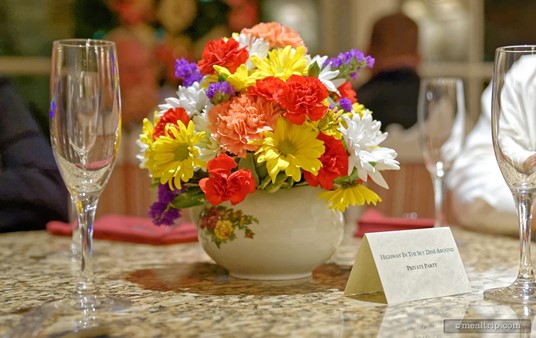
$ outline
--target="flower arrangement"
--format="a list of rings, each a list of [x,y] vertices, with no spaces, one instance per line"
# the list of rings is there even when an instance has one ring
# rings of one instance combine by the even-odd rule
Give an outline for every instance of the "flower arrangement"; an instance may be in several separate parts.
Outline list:
[[[378,145],[388,136],[380,131],[380,122],[373,120],[372,113],[357,101],[350,81],[355,79],[360,69],[373,66],[374,59],[355,49],[332,58],[309,55],[299,34],[290,28],[274,22],[259,24],[228,37],[208,42],[203,51],[201,61],[194,63],[181,59],[176,61],[176,77],[181,81],[176,97],[167,98],[151,120],[145,119],[139,141],[141,166],[148,169],[159,190],[158,201],[153,204],[149,213],[155,224],[171,225],[180,215],[179,209],[210,203],[214,217],[219,217],[227,211],[220,205],[227,200],[233,205],[240,204],[248,195],[260,190],[272,192],[304,185],[319,187],[323,190],[318,197],[326,200],[330,208],[343,212],[350,205],[376,204],[382,199],[364,184],[370,179],[381,187],[388,188],[380,171],[399,169],[395,151]],[[233,238],[234,233],[228,223],[223,222],[218,229],[204,227],[212,233],[215,241],[224,242]],[[254,233],[247,225],[256,222],[255,217],[229,213],[230,218],[239,218],[246,237],[253,237]]]

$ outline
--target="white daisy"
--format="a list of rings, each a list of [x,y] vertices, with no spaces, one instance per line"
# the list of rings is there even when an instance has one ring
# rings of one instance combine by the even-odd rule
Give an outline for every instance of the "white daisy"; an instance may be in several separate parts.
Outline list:
[[[208,112],[210,109],[210,107],[199,114],[195,115],[192,119],[194,123],[196,131],[204,131],[206,135],[204,139],[200,144],[200,158],[207,162],[215,157],[219,154],[221,147],[218,141],[212,136],[211,132],[208,127],[209,123],[208,118]]]
[[[148,148],[148,145],[139,140],[140,139],[136,140],[136,144],[139,148],[139,152],[136,156],[136,157],[139,161],[139,168],[146,168],[146,165],[147,159],[145,155],[146,152]],[[149,175],[150,177],[150,173],[149,171]]]
[[[268,55],[269,47],[269,43],[263,39],[254,37],[250,35],[242,34],[234,34],[233,38],[238,41],[241,47],[246,47],[249,54],[248,60],[246,64],[248,70],[255,68],[254,64],[251,60],[251,56],[256,55],[262,59],[266,58]]]
[[[166,103],[158,106],[159,110],[158,117],[162,116],[164,112],[171,108],[181,107],[186,110],[190,118],[198,114],[207,109],[211,109],[212,104],[206,94],[205,89],[201,88],[199,83],[197,82],[188,87],[180,86],[178,87],[177,98],[173,97],[165,98]]]
[[[203,131],[206,132],[206,137],[200,144],[200,158],[207,161],[217,156],[220,149],[220,144],[212,137],[208,128],[207,113],[213,106],[206,94],[205,89],[201,88],[199,83],[197,82],[188,87],[178,86],[177,97],[170,97],[165,99],[166,103],[158,106],[159,112],[155,115],[160,118],[168,109],[173,108],[181,107],[186,110],[190,119],[194,122],[195,130],[199,132]],[[143,148],[143,144],[140,144],[141,154],[137,156],[143,166],[146,161],[143,156],[147,147]]]
[[[337,88],[345,83],[345,79],[339,78],[336,77],[339,75],[339,70],[331,70],[331,65],[323,66],[328,58],[327,56],[321,56],[317,55],[309,61],[310,66],[317,62],[320,69],[320,74],[319,72],[318,78],[326,87],[330,91],[340,95],[340,94]]]
[[[350,175],[355,168],[360,179],[364,181],[371,177],[373,181],[384,188],[389,188],[380,171],[385,170],[394,170],[399,169],[399,162],[395,160],[397,153],[392,149],[378,146],[386,139],[387,133],[380,132],[381,123],[372,119],[370,111],[366,110],[361,117],[358,113],[354,114],[352,118],[344,116],[345,123],[347,128],[341,127],[340,129],[347,147],[349,154],[349,162],[348,175]]]

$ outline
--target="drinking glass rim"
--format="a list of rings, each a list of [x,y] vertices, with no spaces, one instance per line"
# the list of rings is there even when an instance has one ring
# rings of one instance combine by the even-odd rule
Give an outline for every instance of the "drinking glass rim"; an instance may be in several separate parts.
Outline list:
[[[115,43],[112,41],[100,39],[84,38],[69,38],[65,39],[54,40],[53,43],[56,45],[60,45],[70,47],[79,47],[83,48],[92,47],[110,47],[115,46]]]
[[[536,44],[523,44],[521,45],[513,45],[503,46],[496,48],[496,53],[502,52],[519,53],[525,53],[529,51],[535,52],[533,53],[536,54]]]

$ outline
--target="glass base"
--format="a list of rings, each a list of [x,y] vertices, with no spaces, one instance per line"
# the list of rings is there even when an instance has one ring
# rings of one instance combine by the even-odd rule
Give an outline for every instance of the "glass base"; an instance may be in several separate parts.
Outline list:
[[[503,303],[520,304],[536,304],[536,281],[533,279],[525,279],[519,278],[510,285],[511,286],[489,289],[484,291],[484,299],[489,300],[495,301]]]
[[[8,338],[29,337],[72,337],[95,337],[108,336],[109,332],[109,314],[115,312],[120,312],[126,310],[131,306],[131,302],[127,300],[116,298],[111,298],[100,296],[94,296],[78,297],[74,296],[65,299],[49,302],[35,308],[23,316],[18,324],[7,336]]]
[[[90,295],[86,296],[74,296],[64,299],[48,303],[47,306],[59,313],[66,313],[83,311],[116,312],[120,312],[130,307],[132,302],[120,298]]]

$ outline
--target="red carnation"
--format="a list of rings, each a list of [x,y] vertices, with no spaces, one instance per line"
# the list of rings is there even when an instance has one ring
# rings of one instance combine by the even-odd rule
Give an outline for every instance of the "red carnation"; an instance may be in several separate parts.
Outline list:
[[[237,166],[232,157],[223,154],[207,162],[207,168],[209,173],[209,177],[200,180],[199,185],[202,190],[205,194],[208,202],[215,206],[220,204],[225,201],[229,200],[233,206],[244,200],[247,194],[255,192],[256,188],[255,181],[251,171],[242,169],[232,172],[230,171]]]
[[[281,79],[274,77],[266,77],[266,78],[256,81],[255,85],[248,88],[249,94],[253,96],[259,96],[264,98],[269,101],[277,100],[285,85],[285,84]]]
[[[284,116],[293,123],[299,125],[303,124],[307,117],[313,121],[319,120],[324,116],[327,111],[327,106],[322,102],[328,97],[328,92],[326,88],[318,78],[312,77],[305,77],[297,75],[292,75],[286,82],[279,98],[279,102],[282,107],[287,110]]]
[[[154,128],[153,135],[153,140],[165,134],[165,125],[170,124],[178,125],[178,121],[182,121],[186,127],[188,124],[190,119],[185,109],[181,107],[177,107],[175,108],[170,108],[163,114]],[[172,137],[174,135],[168,135]]]
[[[322,166],[319,171],[317,177],[309,172],[304,172],[304,177],[310,186],[316,186],[320,185],[324,190],[331,190],[333,187],[334,179],[347,175],[348,171],[348,156],[341,141],[336,139],[333,137],[320,133],[317,139],[324,141],[325,150],[324,154],[321,155],[320,160],[322,162]]]
[[[237,167],[237,163],[235,162],[233,158],[225,154],[223,154],[211,160],[207,163],[207,169],[209,173],[219,172],[220,171],[224,173],[230,173],[233,169]]]
[[[199,61],[198,66],[202,74],[206,75],[216,73],[212,66],[217,65],[227,68],[233,74],[239,66],[247,61],[249,55],[247,51],[244,47],[241,48],[238,42],[232,38],[226,40],[222,38],[223,39],[213,40],[207,43],[202,53],[202,59]]]
[[[350,82],[345,82],[345,83],[341,85],[338,89],[341,95],[341,97],[347,98],[348,99],[353,103],[357,102],[356,96],[356,92],[354,91]]]

